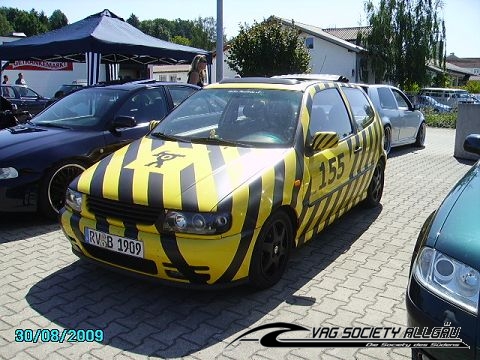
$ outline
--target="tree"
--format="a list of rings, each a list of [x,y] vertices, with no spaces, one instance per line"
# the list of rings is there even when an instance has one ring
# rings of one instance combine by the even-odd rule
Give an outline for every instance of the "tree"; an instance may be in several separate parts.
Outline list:
[[[254,22],[253,26],[241,25],[239,33],[230,43],[230,53],[226,61],[230,68],[242,76],[270,76],[283,74],[308,72],[309,68],[310,55],[298,33],[293,26],[289,27],[285,27],[277,20],[271,18],[260,23]]]
[[[14,30],[10,23],[4,14],[0,13],[0,36],[6,36],[12,33]]]
[[[59,29],[67,25],[68,23],[68,19],[64,13],[60,10],[59,11],[58,9],[53,12],[48,21],[50,29],[50,30],[54,30]]]
[[[441,67],[445,66],[444,44],[446,31],[443,19],[439,15],[442,5],[441,0],[380,0],[379,7],[375,7],[372,0],[367,0],[365,8],[371,29],[370,34],[366,36],[365,45],[370,54],[370,60],[377,81],[383,79],[397,84],[403,88],[411,88],[414,84],[423,85],[428,84],[427,66],[429,62]]]
[[[187,46],[191,46],[191,41],[187,38],[179,35],[175,35],[171,40],[171,42],[178,44]]]
[[[140,28],[140,21],[137,16],[132,13],[128,19],[127,18],[126,22],[133,26],[137,28],[137,29]]]

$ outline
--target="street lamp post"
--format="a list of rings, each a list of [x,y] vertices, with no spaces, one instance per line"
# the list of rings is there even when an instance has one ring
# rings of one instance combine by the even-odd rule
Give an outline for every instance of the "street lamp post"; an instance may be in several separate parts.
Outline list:
[[[216,83],[223,79],[223,61],[224,63],[223,56],[223,0],[217,0],[217,29],[216,34],[217,32],[216,51]]]

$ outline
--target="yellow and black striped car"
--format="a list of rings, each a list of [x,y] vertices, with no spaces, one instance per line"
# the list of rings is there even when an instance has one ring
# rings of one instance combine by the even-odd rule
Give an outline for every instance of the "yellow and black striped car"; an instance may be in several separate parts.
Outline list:
[[[61,212],[61,225],[76,255],[108,266],[180,284],[210,286],[247,280],[256,288],[266,288],[276,283],[285,271],[291,249],[303,244],[352,207],[361,202],[369,206],[377,206],[382,196],[386,155],[383,149],[383,130],[381,122],[366,94],[356,86],[341,82],[274,78],[243,78],[225,80],[207,87],[190,97],[160,123],[152,121],[149,134],[117,151],[91,167],[71,183],[66,193],[66,205]]]

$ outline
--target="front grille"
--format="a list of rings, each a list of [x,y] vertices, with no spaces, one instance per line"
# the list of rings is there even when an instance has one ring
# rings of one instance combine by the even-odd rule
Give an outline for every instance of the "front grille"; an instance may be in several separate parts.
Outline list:
[[[157,267],[154,261],[135,257],[123,254],[118,253],[108,250],[97,247],[89,244],[83,243],[83,245],[90,255],[96,258],[107,262],[125,267],[130,269],[139,271],[145,273],[155,275],[158,273]]]
[[[163,215],[164,211],[162,208],[135,204],[130,204],[118,201],[108,199],[91,197],[88,195],[86,204],[89,211],[97,216],[106,217],[117,219],[125,222],[151,225],[156,223],[159,217]]]

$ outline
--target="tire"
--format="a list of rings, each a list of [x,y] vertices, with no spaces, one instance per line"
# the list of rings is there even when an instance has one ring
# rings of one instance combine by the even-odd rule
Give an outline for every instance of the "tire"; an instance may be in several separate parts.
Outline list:
[[[412,348],[411,351],[411,359],[414,360],[419,360],[421,359],[421,355],[418,349]]]
[[[422,121],[417,132],[416,140],[415,145],[417,147],[424,147],[426,134],[426,125],[424,121]]]
[[[384,163],[380,160],[375,167],[373,175],[367,191],[367,196],[363,203],[364,207],[372,208],[378,206],[382,197],[384,185],[384,177],[385,179],[384,170]]]
[[[249,276],[250,285],[258,289],[265,289],[270,287],[277,283],[281,278],[286,269],[293,241],[293,230],[291,220],[285,212],[281,211],[277,211],[270,216],[264,224],[259,234],[254,248],[250,265]]]
[[[384,149],[387,155],[390,153],[392,145],[392,131],[390,126],[385,126],[384,129]]]
[[[41,214],[51,219],[56,219],[60,210],[63,206],[65,202],[65,192],[70,182],[77,176],[83,172],[86,168],[84,165],[76,161],[69,161],[61,164],[49,171],[43,180],[40,189],[40,198],[39,209]]]

